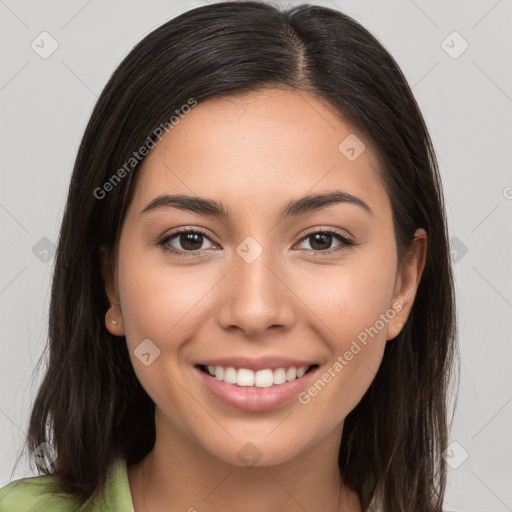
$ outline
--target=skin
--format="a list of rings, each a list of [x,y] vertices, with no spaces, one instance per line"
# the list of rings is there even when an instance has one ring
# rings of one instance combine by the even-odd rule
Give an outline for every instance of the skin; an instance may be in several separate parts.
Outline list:
[[[419,228],[406,265],[398,269],[390,201],[379,177],[379,164],[370,142],[340,119],[328,104],[306,93],[271,88],[254,93],[203,100],[150,151],[138,175],[134,197],[126,214],[115,258],[104,258],[102,266],[106,292],[115,305],[106,313],[106,328],[117,336],[125,335],[136,376],[156,404],[156,446],[141,463],[128,467],[128,478],[136,512],[167,510],[251,511],[361,511],[358,495],[344,486],[336,507],[341,481],[337,460],[344,419],[361,399],[378,370],[386,344],[395,338],[408,317],[424,267],[426,251],[426,232]],[[231,409],[217,401],[196,377],[193,364],[205,358],[275,354],[318,362],[321,376],[363,331],[396,303],[403,307],[306,406],[294,399],[271,411],[256,413]],[[225,220],[167,207],[141,214],[146,205],[161,193],[180,193],[215,199],[231,211],[232,219]],[[336,189],[355,195],[369,205],[374,215],[355,205],[342,202],[317,211],[279,220],[278,212],[288,200]],[[156,243],[175,228],[202,228],[208,236],[199,239],[200,255],[177,256],[165,251]],[[334,237],[327,249],[342,249],[323,257],[310,233],[334,228],[358,243],[346,248]],[[355,161],[349,161],[337,146],[353,132],[367,147]],[[249,265],[235,250],[250,235],[264,248],[262,254]],[[147,367],[132,353],[144,339],[151,339],[161,354]],[[262,454],[256,464],[248,467],[236,455],[250,441]],[[176,237],[167,244],[186,253],[182,238]]]

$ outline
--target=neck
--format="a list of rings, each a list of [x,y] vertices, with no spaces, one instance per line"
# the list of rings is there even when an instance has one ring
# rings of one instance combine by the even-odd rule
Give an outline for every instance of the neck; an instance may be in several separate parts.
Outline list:
[[[169,423],[159,424],[157,413],[157,434],[154,448],[141,462],[128,468],[128,475],[135,512],[178,511],[200,512],[204,510],[225,512],[243,510],[247,512],[302,512],[306,510],[328,512],[361,512],[358,495],[344,486],[338,467],[338,455],[341,431],[335,429],[322,443],[305,450],[292,459],[275,465],[259,466],[241,466],[228,463],[206,451],[176,429],[169,429]]]

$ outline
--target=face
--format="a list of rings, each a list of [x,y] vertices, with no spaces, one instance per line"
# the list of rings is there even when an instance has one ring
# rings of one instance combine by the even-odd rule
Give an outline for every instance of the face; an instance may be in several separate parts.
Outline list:
[[[379,163],[368,139],[343,122],[332,107],[305,93],[268,89],[256,93],[205,100],[192,109],[148,154],[138,175],[135,192],[122,228],[115,267],[104,266],[106,289],[111,301],[121,304],[116,311],[117,327],[107,321],[109,331],[125,336],[136,375],[157,406],[157,436],[179,434],[210,455],[240,466],[252,457],[261,464],[278,464],[316,447],[329,438],[340,439],[345,416],[358,404],[379,368],[385,346],[398,334],[397,322],[405,323],[423,265],[413,259],[409,266],[398,270],[390,201],[379,177]],[[188,208],[164,198],[168,195],[194,196],[210,201],[208,211],[197,211],[198,202],[188,202]],[[338,193],[337,201],[305,201],[289,206],[303,197]],[[214,214],[213,202],[224,211],[226,215]]]

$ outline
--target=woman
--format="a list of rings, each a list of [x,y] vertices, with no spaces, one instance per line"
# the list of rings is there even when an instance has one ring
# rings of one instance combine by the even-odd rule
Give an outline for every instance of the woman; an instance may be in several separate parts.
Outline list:
[[[447,470],[442,455],[447,443],[447,395],[456,345],[455,304],[441,183],[429,134],[409,86],[395,61],[369,32],[348,16],[328,8],[305,5],[282,11],[262,2],[224,2],[189,10],[150,33],[121,63],[102,92],[87,127],[75,163],[57,251],[50,309],[49,365],[32,410],[27,444],[35,461],[45,475],[13,482],[0,491],[1,510],[182,510],[441,511]]]

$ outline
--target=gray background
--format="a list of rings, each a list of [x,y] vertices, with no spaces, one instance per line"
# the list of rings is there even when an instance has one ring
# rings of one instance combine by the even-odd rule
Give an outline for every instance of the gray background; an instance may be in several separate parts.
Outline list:
[[[456,279],[461,353],[460,392],[451,435],[454,444],[447,456],[451,465],[446,502],[446,510],[495,512],[512,510],[512,473],[511,426],[512,422],[511,331],[512,288],[511,284],[512,126],[511,29],[512,9],[511,0],[486,0],[469,2],[404,0],[396,1],[348,1],[314,2],[341,9],[373,32],[400,64],[422,109],[437,151],[444,187]],[[56,241],[73,163],[86,123],[99,93],[118,63],[143,36],[175,15],[206,2],[192,1],[26,1],[0,0],[2,63],[0,81],[1,135],[1,185],[0,200],[1,250],[0,294],[2,335],[0,365],[0,487],[12,479],[30,475],[27,455],[11,475],[17,452],[22,448],[30,407],[42,374],[32,374],[45,342],[52,264],[52,246]],[[32,42],[48,50],[52,41],[40,33],[46,30],[59,46],[46,60],[31,47]],[[280,6],[300,3],[281,1]],[[466,40],[469,46],[460,56]]]

